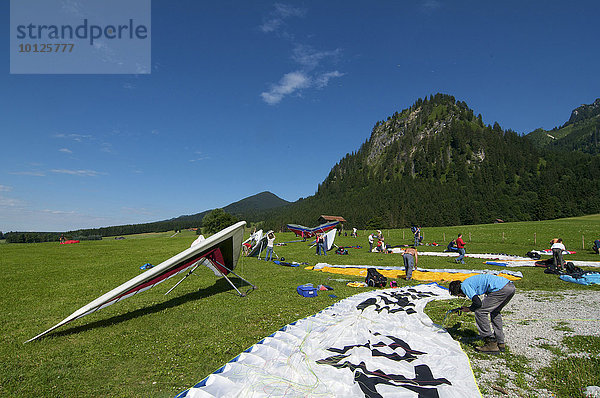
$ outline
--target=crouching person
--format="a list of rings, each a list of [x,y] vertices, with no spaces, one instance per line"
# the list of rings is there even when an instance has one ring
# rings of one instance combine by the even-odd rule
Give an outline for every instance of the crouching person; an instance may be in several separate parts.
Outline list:
[[[463,282],[457,281],[452,281],[449,286],[450,295],[456,296],[467,297],[472,300],[471,306],[460,308],[464,312],[474,312],[476,323],[479,333],[485,344],[480,347],[476,347],[476,350],[483,353],[496,354],[505,350],[505,336],[503,330],[501,311],[507,303],[511,300],[515,293],[515,287],[513,283],[507,279],[499,276],[488,274],[482,274],[468,277]],[[482,301],[479,295],[485,295]],[[490,320],[493,327],[493,332],[490,326]]]

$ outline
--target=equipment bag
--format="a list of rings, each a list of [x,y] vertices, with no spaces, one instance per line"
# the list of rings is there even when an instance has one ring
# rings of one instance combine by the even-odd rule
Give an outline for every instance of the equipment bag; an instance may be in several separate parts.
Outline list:
[[[373,268],[369,268],[367,271],[367,275],[365,281],[366,282],[368,286],[375,287],[385,287],[387,283],[387,278],[378,272],[377,270]]]

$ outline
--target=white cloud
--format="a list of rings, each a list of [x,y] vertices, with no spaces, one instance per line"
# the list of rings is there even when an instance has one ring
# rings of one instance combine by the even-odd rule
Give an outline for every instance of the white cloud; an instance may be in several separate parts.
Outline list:
[[[31,176],[44,177],[46,174],[44,172],[38,171],[23,171],[19,172],[9,172],[9,174],[14,175],[24,175]]]
[[[193,154],[198,155],[196,158],[188,160],[191,162],[197,162],[211,159],[211,157],[207,155],[204,155],[201,151],[197,151]]]
[[[54,136],[57,138],[64,138],[73,140],[79,142],[83,142],[81,141],[92,139],[92,135],[76,134],[67,134],[61,133]]]
[[[274,105],[278,103],[286,96],[292,94],[297,91],[309,87],[311,84],[311,78],[301,71],[296,71],[285,74],[281,79],[278,84],[273,85],[269,91],[261,93],[263,100],[269,104]]]
[[[72,154],[72,151],[67,148],[63,148],[59,149],[59,152],[68,153],[68,154]]]
[[[45,213],[55,215],[71,215],[78,214],[74,211],[67,211],[55,210],[45,209],[40,211],[43,213]]]
[[[117,225],[123,221],[117,217],[107,217],[81,213],[78,211],[68,211],[48,209],[36,209],[19,200],[12,199],[7,202],[0,197],[0,217],[3,221],[2,226],[2,231],[62,231],[73,230],[81,228],[91,228],[109,225]]]
[[[328,51],[317,51],[310,46],[306,45],[297,45],[293,50],[292,59],[299,64],[307,68],[312,69],[318,67],[322,60],[329,58],[334,60],[338,58],[341,53],[341,49],[339,49]]]
[[[331,72],[324,73],[320,75],[315,79],[315,83],[316,87],[320,89],[323,88],[327,86],[330,79],[344,76],[344,73],[342,73],[336,70]]]
[[[52,173],[63,174],[74,175],[78,176],[93,177],[104,174],[107,174],[105,173],[104,173],[92,170],[78,170],[58,169],[54,169],[50,170]]]
[[[259,28],[264,32],[268,33],[276,31],[285,23],[285,20],[291,17],[301,17],[306,14],[306,10],[301,8],[294,7],[290,5],[280,3],[276,3],[273,10],[268,17]]]
[[[23,204],[22,200],[12,198],[8,198],[3,196],[0,196],[0,208],[4,208],[8,207],[11,208],[24,205]]]
[[[309,45],[298,43],[293,45],[291,58],[297,65],[298,70],[285,74],[277,84],[271,84],[269,90],[265,91],[260,94],[261,98],[269,105],[275,105],[279,103],[287,96],[300,93],[304,89],[312,88],[321,89],[327,86],[331,79],[343,76],[345,74],[338,71],[324,72],[324,65],[331,64],[337,62],[342,53],[342,49],[338,48],[331,50],[318,50]],[[294,16],[305,16],[306,10],[279,3],[277,3],[269,18],[260,28],[265,32],[277,31],[285,21],[285,19]],[[286,33],[287,39],[293,36]]]
[[[12,191],[12,187],[3,185],[0,185],[0,192],[8,192]]]

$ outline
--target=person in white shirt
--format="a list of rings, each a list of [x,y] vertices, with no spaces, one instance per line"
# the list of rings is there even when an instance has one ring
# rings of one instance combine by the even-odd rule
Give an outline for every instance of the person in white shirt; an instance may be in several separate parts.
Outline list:
[[[563,269],[564,267],[563,253],[566,249],[563,243],[561,237],[554,242],[551,247],[555,266],[559,269]]]
[[[275,236],[273,232],[270,232],[267,236],[267,249],[265,257],[265,261],[272,261],[274,243],[275,239]]]

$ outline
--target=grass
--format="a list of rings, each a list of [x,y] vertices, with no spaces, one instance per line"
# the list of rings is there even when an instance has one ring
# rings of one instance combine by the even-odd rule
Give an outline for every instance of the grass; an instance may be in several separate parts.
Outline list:
[[[582,390],[589,386],[598,386],[600,383],[600,360],[597,356],[592,358],[570,357],[561,358],[553,361],[550,367],[543,369],[540,375],[546,388],[551,391],[558,397],[584,397]]]
[[[242,258],[236,270],[259,288],[243,299],[207,269],[200,269],[168,296],[163,295],[176,281],[170,281],[62,327],[39,341],[23,344],[28,339],[52,326],[85,304],[142,272],[139,267],[147,262],[156,264],[187,248],[196,237],[193,232],[183,231],[171,238],[172,233],[127,236],[124,240],[85,241],[72,245],[49,243],[0,245],[0,268],[4,276],[0,279],[0,322],[2,326],[0,357],[4,366],[0,370],[0,396],[106,396],[117,397],[142,396],[171,397],[199,381],[245,349],[287,324],[311,315],[340,300],[364,290],[346,287],[346,281],[362,278],[279,266],[252,258]],[[568,249],[577,250],[574,260],[599,259],[589,249],[581,250],[581,235],[592,241],[600,223],[600,215],[562,220],[436,228],[424,228],[426,242],[438,241],[443,246],[426,250],[442,250],[445,243],[462,231],[470,252],[500,252],[523,255],[529,250],[546,248],[551,237],[560,236],[565,240]],[[350,255],[317,257],[307,243],[297,242],[274,248],[275,252],[289,260],[313,264],[325,260],[331,263],[401,265],[402,256],[367,253],[366,249],[349,249]],[[546,275],[538,268],[521,268],[525,278],[515,283],[518,290],[599,290],[600,286],[587,287],[558,281],[555,275]],[[476,339],[476,329],[470,317],[449,316],[446,323],[451,334],[466,347]],[[303,283],[326,284],[334,288],[335,300],[324,293],[313,299],[301,298],[294,289]],[[441,323],[446,311],[461,304],[463,300],[432,302],[425,311],[437,323]],[[384,231],[388,245],[411,243],[412,235],[408,229]],[[418,266],[428,268],[451,268],[456,266],[448,259],[421,256]],[[365,231],[360,231],[359,238],[339,236],[335,243],[341,246],[368,245]],[[491,268],[479,260],[467,259],[467,265],[460,268],[477,269]],[[276,242],[298,240],[290,233],[278,233]],[[574,341],[569,344],[597,349],[598,342]],[[581,361],[593,366],[592,359],[566,357],[565,361]],[[466,348],[467,355],[478,355],[472,349]],[[516,357],[515,367],[522,366]],[[576,379],[578,371],[569,376]]]

